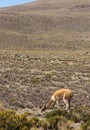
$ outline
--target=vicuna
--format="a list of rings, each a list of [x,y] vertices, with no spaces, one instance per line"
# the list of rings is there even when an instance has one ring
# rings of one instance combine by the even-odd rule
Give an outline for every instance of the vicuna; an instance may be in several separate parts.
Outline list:
[[[43,104],[42,111],[44,111],[50,107],[53,102],[53,109],[56,104],[57,106],[58,110],[59,108],[59,102],[58,102],[61,98],[66,106],[66,109],[64,110],[69,111],[71,105],[71,101],[73,94],[72,90],[70,89],[58,89],[60,90],[56,90],[52,95],[48,101],[44,106]]]

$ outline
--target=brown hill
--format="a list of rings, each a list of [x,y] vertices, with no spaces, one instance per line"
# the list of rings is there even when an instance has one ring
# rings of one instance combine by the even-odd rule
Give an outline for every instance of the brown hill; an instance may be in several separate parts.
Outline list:
[[[5,8],[0,8],[0,48],[3,49],[75,49],[90,48],[90,1],[88,0],[87,1],[81,0],[53,0],[38,0],[38,1],[18,6],[9,7]]]

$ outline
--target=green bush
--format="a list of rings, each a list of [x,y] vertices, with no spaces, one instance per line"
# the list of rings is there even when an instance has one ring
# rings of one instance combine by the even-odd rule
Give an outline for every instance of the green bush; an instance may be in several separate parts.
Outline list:
[[[55,110],[51,111],[47,113],[46,112],[45,118],[53,117],[54,116],[63,115],[63,111],[59,110]]]
[[[32,78],[31,81],[31,83],[36,84],[40,82],[38,78]]]
[[[52,74],[51,73],[47,73],[45,76],[46,79],[49,80],[52,78]]]
[[[46,118],[49,122],[52,129],[58,129],[58,122],[62,122],[66,123],[67,122],[67,118],[63,116],[64,114],[64,112],[59,110],[55,110],[53,111],[52,111],[46,114],[45,116]]]
[[[90,119],[85,122],[84,123],[82,126],[82,130],[90,130]]]
[[[85,108],[79,108],[81,107],[73,109],[69,112],[70,113],[60,110],[56,110],[46,113],[45,118],[41,120],[42,119],[38,119],[36,116],[30,116],[30,113],[27,113],[27,112],[23,114],[17,114],[16,111],[12,110],[1,110],[0,113],[0,130],[24,130],[39,129],[40,127],[44,130],[48,130],[46,129],[51,128],[53,130],[58,130],[56,129],[65,130],[70,130],[72,126],[72,124],[76,124],[75,123],[83,121],[83,125],[81,126],[81,130],[89,130],[90,128],[90,115],[89,111]]]
[[[73,120],[75,122],[80,122],[81,120],[86,121],[90,119],[90,111],[88,109],[90,108],[80,107],[76,107],[75,109],[71,110],[70,115],[71,113],[71,120]]]
[[[74,111],[70,113],[70,120],[74,121],[76,123],[81,121],[82,119],[82,115],[81,117],[80,113]]]
[[[39,128],[35,127],[33,127],[29,130],[39,130]]]
[[[77,108],[70,110],[70,112],[69,113],[64,111],[58,110],[56,110],[46,113],[45,117],[49,122],[52,129],[57,129],[57,125],[59,124],[59,127],[62,126],[62,129],[66,129],[69,130],[70,128],[69,129],[70,124],[68,122],[69,120],[74,123],[77,123],[82,121],[87,123],[84,124],[87,124],[87,126],[90,122],[87,120],[90,120],[90,115],[89,111],[85,108],[81,107],[77,107]],[[61,125],[63,124],[67,124],[65,126]],[[82,127],[85,127],[86,129],[86,126],[86,125]]]
[[[66,120],[61,120],[63,121],[59,121],[57,125],[58,125],[58,130],[73,130],[72,127],[73,123],[74,124],[72,121]]]
[[[50,125],[49,121],[45,120],[47,119],[43,119],[41,120],[40,121],[40,126],[45,130],[47,130]]]
[[[59,110],[55,110],[53,111],[52,111],[46,114],[45,117],[47,118],[52,117],[53,118],[55,116],[59,116],[64,117],[69,120],[71,120],[75,122],[79,122],[81,120],[81,116],[75,111],[71,110],[69,113],[65,111]]]
[[[18,115],[17,117],[15,111],[11,111],[13,110],[9,111],[1,111],[0,114],[0,129],[9,130],[13,130],[11,129],[15,130],[19,128],[20,127],[20,123]]]
[[[16,111],[10,110],[6,110],[4,111],[0,111],[0,130],[2,129],[3,130],[30,130],[30,128],[32,128],[34,126],[38,126],[39,124],[39,119],[35,117],[31,117],[31,118],[27,116],[29,115],[25,114],[20,115],[15,112]]]

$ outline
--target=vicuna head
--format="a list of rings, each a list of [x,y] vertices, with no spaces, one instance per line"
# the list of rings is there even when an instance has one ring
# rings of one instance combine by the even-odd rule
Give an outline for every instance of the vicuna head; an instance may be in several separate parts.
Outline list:
[[[41,109],[42,112],[46,110],[47,108],[46,104],[44,104]]]

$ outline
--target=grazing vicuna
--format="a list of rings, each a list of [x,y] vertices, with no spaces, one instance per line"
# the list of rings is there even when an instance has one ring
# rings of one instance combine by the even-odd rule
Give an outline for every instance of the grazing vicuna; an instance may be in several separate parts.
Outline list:
[[[62,99],[66,106],[66,109],[64,110],[69,111],[71,105],[71,101],[73,94],[72,90],[70,89],[58,89],[60,90],[56,90],[52,95],[48,101],[44,106],[43,104],[42,111],[44,111],[50,107],[53,102],[53,108],[56,104],[57,106],[58,110],[59,109],[59,105],[58,101],[61,99]]]

